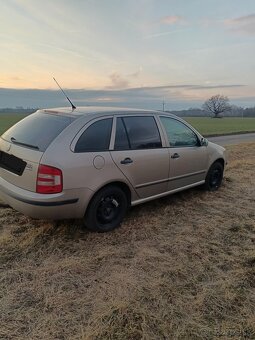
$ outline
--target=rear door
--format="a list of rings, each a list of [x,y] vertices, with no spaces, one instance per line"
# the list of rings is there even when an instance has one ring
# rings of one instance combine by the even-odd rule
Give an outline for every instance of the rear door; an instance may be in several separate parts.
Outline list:
[[[185,124],[178,120],[170,117],[162,116],[161,115],[160,120],[164,128],[169,144],[169,157],[170,163],[169,178],[168,191],[173,190],[197,183],[205,179],[207,162],[208,158],[207,146],[201,146],[198,138],[194,131]]]
[[[153,115],[145,115],[141,116],[118,116],[116,119],[116,127],[114,149],[111,153],[111,155],[115,163],[138,193],[139,197],[143,198],[159,194],[163,192],[167,191],[167,185],[169,166],[169,161],[168,150],[162,147],[162,138],[156,121]]]

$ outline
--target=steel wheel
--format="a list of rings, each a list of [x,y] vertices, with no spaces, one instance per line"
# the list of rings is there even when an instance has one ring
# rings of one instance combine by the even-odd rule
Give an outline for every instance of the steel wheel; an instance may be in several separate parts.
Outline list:
[[[216,191],[221,185],[223,177],[223,166],[220,162],[216,162],[212,164],[207,174],[205,182],[205,188],[210,191]]]
[[[97,218],[100,223],[104,224],[113,222],[118,216],[120,212],[121,208],[120,203],[118,197],[111,196],[107,196],[103,198],[98,206],[97,211]]]
[[[119,226],[123,219],[126,213],[128,207],[128,203],[126,195],[119,187],[115,186],[107,186],[99,191],[92,199],[89,206],[85,216],[85,224],[88,229],[94,231],[100,232],[104,232],[112,230]]]

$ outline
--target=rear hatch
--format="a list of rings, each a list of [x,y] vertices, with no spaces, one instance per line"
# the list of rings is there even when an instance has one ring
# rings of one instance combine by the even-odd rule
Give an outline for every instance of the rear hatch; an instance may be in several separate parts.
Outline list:
[[[75,118],[67,115],[61,115],[56,112],[53,113],[49,111],[38,111],[35,113],[28,116],[16,124],[4,133],[0,138],[0,177],[1,177],[10,183],[27,190],[35,192],[36,190],[36,183],[38,168],[42,155],[51,143],[66,127],[72,123]]]

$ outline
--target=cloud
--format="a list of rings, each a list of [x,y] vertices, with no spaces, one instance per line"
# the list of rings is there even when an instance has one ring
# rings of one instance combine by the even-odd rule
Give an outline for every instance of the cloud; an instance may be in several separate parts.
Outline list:
[[[129,82],[128,79],[124,78],[121,74],[117,72],[114,72],[110,75],[111,85],[107,87],[111,89],[118,89],[127,88],[129,86]]]
[[[186,84],[179,84],[177,85],[172,85],[152,86],[136,88],[132,88],[124,90],[126,91],[158,91],[176,89],[183,89],[196,90],[200,90],[207,89],[205,90],[212,89],[231,88],[243,87],[247,85],[239,84],[233,84],[211,85],[205,84],[207,85]]]
[[[46,28],[48,27],[54,31],[59,32],[63,32],[68,33],[72,32],[76,24],[75,17],[74,19],[70,14],[68,20],[66,20],[66,13],[68,10],[68,6],[63,0],[61,3],[61,8],[57,2],[51,1],[38,2],[31,0],[12,0],[7,4],[26,19],[41,25]]]
[[[24,79],[22,78],[17,76],[13,76],[12,78],[11,76],[11,80],[17,81],[21,81]]]
[[[255,14],[251,14],[249,15],[240,17],[229,19],[224,20],[224,25],[231,30],[238,33],[250,35],[255,35]]]
[[[138,78],[142,72],[142,70],[143,70],[141,66],[140,66],[138,70],[128,75],[129,77],[134,78]]]
[[[230,84],[228,85],[206,85],[198,86],[200,85],[195,85],[192,87],[190,87],[190,89],[201,90],[215,89],[230,88],[237,88],[246,86],[247,85],[239,84]]]
[[[151,28],[152,26],[155,30],[155,25],[157,28],[157,32],[149,34],[144,37],[145,39],[154,38],[155,38],[172,34],[180,32],[181,32],[188,29],[187,28],[181,29],[172,29],[167,31],[163,31],[163,26],[167,26],[176,27],[178,26],[187,24],[187,20],[184,17],[176,15],[169,15],[171,16],[166,16],[162,17],[158,20],[151,23]]]
[[[115,106],[132,107],[152,109],[161,109],[163,97],[172,109],[181,109],[190,107],[196,105],[200,105],[207,93],[204,91],[202,95],[200,90],[212,90],[238,88],[246,85],[237,84],[207,85],[199,84],[178,84],[174,85],[152,86],[121,89],[111,88],[98,90],[78,89],[65,89],[66,93],[76,106],[93,105],[102,105]],[[59,90],[19,89],[14,89],[0,88],[0,99],[1,107],[14,107],[18,106],[29,107],[39,107],[44,108],[65,106],[69,105],[66,99]]]
[[[181,32],[188,30],[186,29],[177,29],[179,30],[175,30],[163,32],[156,33],[145,36],[145,39],[155,38],[163,36],[165,36]]]
[[[117,98],[111,97],[98,97],[97,100],[99,102],[110,102],[110,103],[114,102],[118,102],[119,100]]]
[[[171,16],[165,16],[161,18],[160,18],[159,22],[162,24],[169,25],[173,25],[179,23],[183,23],[185,21],[183,17],[179,16],[169,15]]]
[[[130,80],[135,79],[137,79],[140,75],[142,71],[142,67],[140,66],[138,70],[125,76],[122,75],[118,72],[113,72],[109,77],[111,82],[111,86],[107,86],[107,89],[125,89],[129,87],[130,85]]]

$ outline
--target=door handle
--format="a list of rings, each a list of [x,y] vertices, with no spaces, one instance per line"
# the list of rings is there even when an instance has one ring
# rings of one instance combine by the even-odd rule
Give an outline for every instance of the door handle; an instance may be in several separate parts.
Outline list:
[[[133,163],[133,160],[132,159],[128,157],[129,158],[126,158],[119,163],[123,164],[129,164]]]
[[[174,159],[178,158],[181,156],[177,153],[173,153],[175,154],[171,155],[171,158]]]

